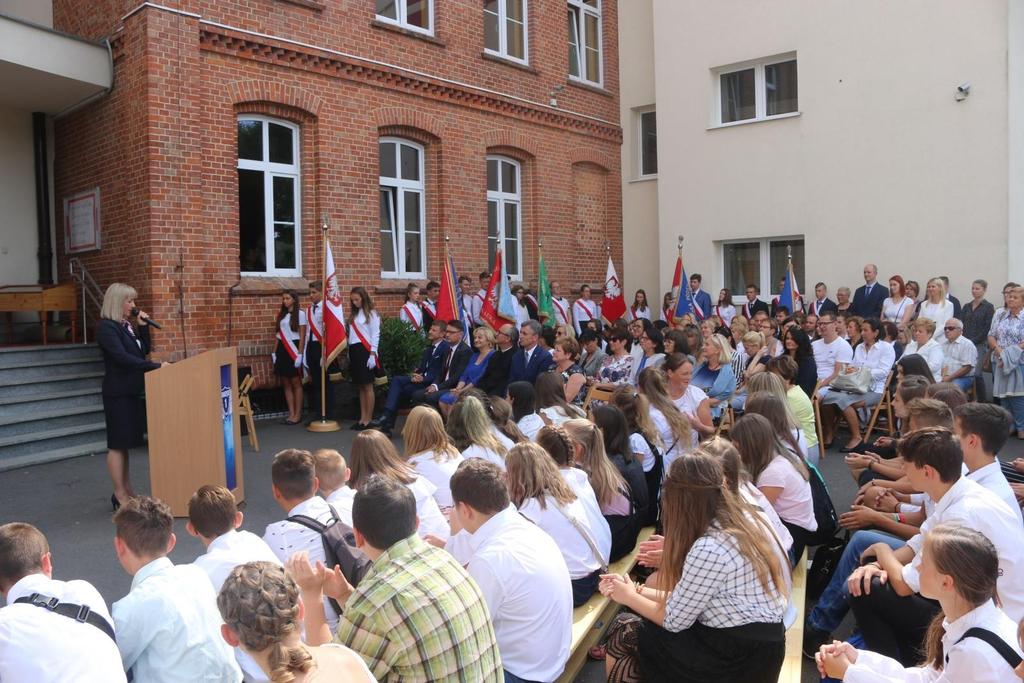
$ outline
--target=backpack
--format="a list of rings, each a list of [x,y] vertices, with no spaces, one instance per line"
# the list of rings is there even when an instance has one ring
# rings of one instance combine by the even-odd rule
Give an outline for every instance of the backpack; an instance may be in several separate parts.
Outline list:
[[[824,544],[834,537],[839,527],[839,519],[831,499],[826,485],[818,469],[812,463],[805,463],[810,471],[809,481],[811,489],[814,514],[818,527],[816,531],[810,535],[807,541],[807,546],[815,546]]]
[[[325,554],[325,566],[329,568],[339,566],[346,580],[355,588],[368,571],[371,563],[363,551],[356,547],[352,528],[342,522],[333,506],[329,505],[333,520],[328,524],[324,524],[311,517],[304,515],[288,516],[287,521],[294,522],[320,534]],[[343,610],[334,598],[328,598],[332,607],[339,616]]]
[[[806,597],[809,602],[817,601],[827,586],[839,563],[851,536],[850,531],[841,536],[834,536],[819,546],[815,552],[809,569],[807,573],[806,590]]]

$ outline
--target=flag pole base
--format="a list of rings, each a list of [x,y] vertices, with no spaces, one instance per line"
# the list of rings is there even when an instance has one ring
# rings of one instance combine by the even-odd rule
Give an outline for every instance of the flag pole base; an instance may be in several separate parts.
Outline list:
[[[310,423],[306,430],[313,432],[335,432],[340,430],[340,426],[337,421],[321,418]]]

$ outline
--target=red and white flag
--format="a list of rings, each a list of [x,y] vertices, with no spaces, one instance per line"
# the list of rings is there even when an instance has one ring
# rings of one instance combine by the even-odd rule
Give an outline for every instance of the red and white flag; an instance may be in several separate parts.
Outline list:
[[[325,367],[330,364],[347,345],[347,336],[344,321],[345,317],[342,296],[338,282],[336,268],[329,242],[327,240],[325,252],[324,287],[324,306],[323,311]]]
[[[624,316],[627,309],[620,281],[611,258],[609,256],[606,280],[604,290],[604,296],[601,303],[601,313],[607,325]]]

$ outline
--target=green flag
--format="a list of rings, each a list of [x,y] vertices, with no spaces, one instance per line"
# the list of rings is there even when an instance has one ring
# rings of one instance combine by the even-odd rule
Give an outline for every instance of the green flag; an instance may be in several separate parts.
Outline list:
[[[538,315],[543,321],[543,326],[554,328],[556,319],[552,299],[552,295],[543,255],[541,254],[539,264],[538,287]]]

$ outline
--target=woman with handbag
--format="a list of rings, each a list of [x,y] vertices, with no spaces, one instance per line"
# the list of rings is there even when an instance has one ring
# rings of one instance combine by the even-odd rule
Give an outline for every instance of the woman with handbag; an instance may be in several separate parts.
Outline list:
[[[374,403],[374,380],[384,372],[378,356],[381,319],[370,296],[365,288],[358,286],[353,288],[350,293],[350,312],[348,336],[349,369],[350,379],[358,388],[360,411],[360,419],[352,425],[352,430],[365,430],[373,419]]]
[[[870,318],[860,323],[861,342],[855,349],[852,362],[832,384],[821,400],[822,412],[828,406],[833,406],[846,420],[850,430],[850,439],[840,452],[847,453],[856,451],[862,444],[862,440],[858,410],[862,408],[870,408],[878,404],[885,389],[885,381],[895,362],[895,350],[891,344],[880,340],[882,329],[881,322],[875,318]],[[822,417],[823,436],[827,444],[832,441],[835,420]]]

